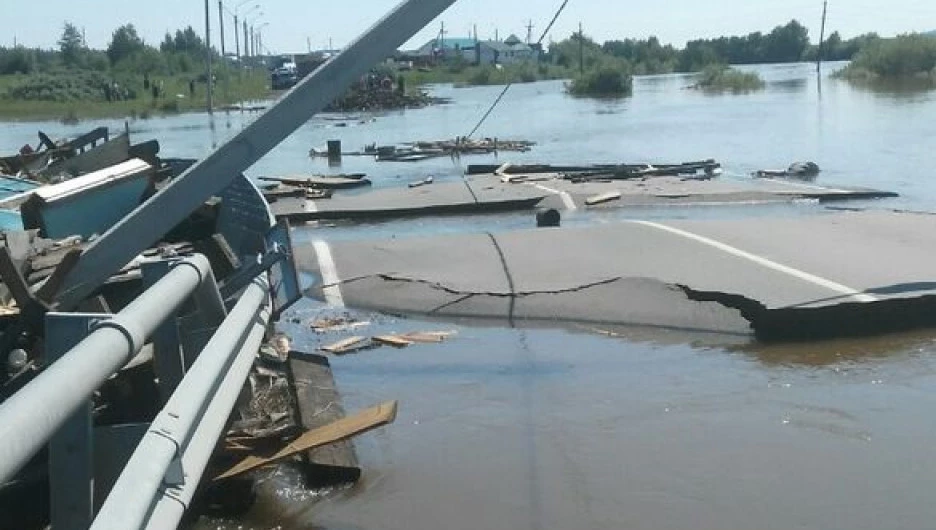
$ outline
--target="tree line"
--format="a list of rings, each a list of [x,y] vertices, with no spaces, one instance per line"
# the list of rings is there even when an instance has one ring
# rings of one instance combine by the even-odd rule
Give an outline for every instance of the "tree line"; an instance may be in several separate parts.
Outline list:
[[[0,75],[46,73],[70,70],[132,72],[140,74],[163,75],[177,75],[202,71],[208,53],[217,54],[213,48],[209,49],[203,40],[191,26],[178,30],[173,34],[167,33],[158,47],[145,43],[132,24],[123,25],[115,30],[105,50],[94,50],[88,46],[81,31],[72,23],[66,21],[56,49],[49,50],[23,47],[6,48],[0,47]]]
[[[592,68],[609,58],[624,61],[631,66],[634,74],[654,74],[676,72],[695,72],[713,64],[745,64],[795,62],[816,59],[819,54],[819,46],[810,42],[807,28],[794,19],[787,24],[778,26],[768,33],[754,32],[747,35],[691,40],[681,50],[669,44],[661,44],[658,38],[610,40],[601,44],[577,32],[567,39],[549,46],[546,60],[564,67],[579,67],[580,57],[584,69]],[[863,46],[880,38],[875,34],[866,34],[844,41],[838,32],[832,32],[823,45],[822,56],[825,61],[850,60]]]

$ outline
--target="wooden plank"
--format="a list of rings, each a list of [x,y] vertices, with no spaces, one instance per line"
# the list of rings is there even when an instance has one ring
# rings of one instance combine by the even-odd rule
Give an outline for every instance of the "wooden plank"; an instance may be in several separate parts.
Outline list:
[[[414,341],[408,339],[403,336],[395,335],[381,335],[372,337],[373,342],[400,348],[412,345]]]
[[[430,343],[437,343],[442,342],[449,337],[457,333],[454,331],[437,331],[435,332],[413,332],[402,335],[402,338],[411,342]]]
[[[612,191],[589,197],[585,200],[585,204],[590,206],[599,204],[615,200],[619,200],[622,195],[620,192]]]
[[[215,480],[233,477],[258,468],[278,462],[314,448],[323,446],[347,439],[393,422],[396,416],[398,406],[396,401],[389,401],[336,421],[319,428],[308,431],[276,453],[269,457],[248,456],[231,468],[218,476]]]
[[[368,347],[369,343],[367,337],[361,336],[352,336],[326,346],[322,347],[321,350],[331,353],[340,354],[351,352]]]
[[[345,414],[327,357],[319,355],[290,352],[287,368],[299,417],[297,422],[305,429],[315,429],[344,418]],[[353,444],[346,440],[308,451],[305,456],[307,466],[306,481],[309,487],[325,487],[340,484],[354,483],[360,478],[361,472]]]

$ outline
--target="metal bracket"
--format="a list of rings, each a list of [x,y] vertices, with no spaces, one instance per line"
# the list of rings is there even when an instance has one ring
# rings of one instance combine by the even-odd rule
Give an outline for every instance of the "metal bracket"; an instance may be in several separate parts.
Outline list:
[[[92,403],[87,401],[69,418],[49,441],[50,516],[52,527],[58,530],[87,529],[92,522],[94,509],[93,498],[94,478],[93,474]],[[110,315],[91,313],[62,313],[48,312],[45,317],[47,363],[51,364],[90,334],[98,323],[109,319]]]
[[[284,311],[302,297],[293,251],[288,221],[281,220],[268,231],[264,239],[266,251],[229,278],[220,290],[225,301],[244,288],[259,275],[265,272],[269,274],[270,291],[273,304],[272,320],[277,320]]]

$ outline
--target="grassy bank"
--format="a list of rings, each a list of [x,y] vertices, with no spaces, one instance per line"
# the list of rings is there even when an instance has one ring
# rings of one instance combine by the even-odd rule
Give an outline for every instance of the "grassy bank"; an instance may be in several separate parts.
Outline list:
[[[50,119],[71,122],[97,118],[145,118],[158,115],[200,111],[207,109],[207,88],[204,82],[195,82],[195,95],[191,96],[189,84],[192,76],[153,77],[153,81],[162,83],[161,95],[154,99],[151,90],[144,89],[142,78],[118,76],[120,79],[102,76],[105,81],[113,79],[126,89],[125,97],[108,102],[97,78],[78,79],[86,73],[64,72],[55,74],[17,75],[0,76],[0,120],[39,120]],[[216,108],[249,100],[263,99],[270,96],[268,76],[265,71],[246,71],[219,75],[214,92],[214,104]]]
[[[936,38],[927,35],[911,34],[889,39],[882,39],[869,44],[858,52],[854,59],[847,67],[835,75],[856,83],[894,82],[907,81],[925,83],[936,88]]]
[[[526,83],[547,80],[565,79],[571,77],[572,73],[566,68],[555,65],[543,63],[526,63],[522,64],[494,66],[490,65],[471,66],[462,64],[445,65],[436,67],[430,70],[412,70],[402,74],[408,86],[416,86],[430,84],[452,83],[457,86],[470,86],[501,85],[509,83]]]
[[[765,84],[758,74],[753,72],[743,72],[724,65],[713,65],[705,68],[700,74],[700,79],[692,88],[710,92],[730,92],[735,94],[751,92],[764,88]]]

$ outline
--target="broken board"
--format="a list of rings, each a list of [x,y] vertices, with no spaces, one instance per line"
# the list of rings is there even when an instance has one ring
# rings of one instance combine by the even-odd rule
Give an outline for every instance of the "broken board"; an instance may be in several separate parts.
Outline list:
[[[248,456],[216,478],[218,480],[236,476],[261,467],[279,462],[296,455],[304,451],[321,447],[338,442],[347,440],[352,437],[391,423],[395,420],[398,406],[396,401],[389,401],[362,411],[357,412],[353,415],[306,432],[269,457]]]
[[[288,372],[299,416],[299,423],[306,429],[317,429],[344,418],[345,414],[329,363],[327,358],[320,355],[290,352],[288,366]],[[348,440],[342,440],[331,444],[306,451],[307,468],[306,479],[308,488],[319,488],[356,482],[360,478],[361,472],[352,442]]]

